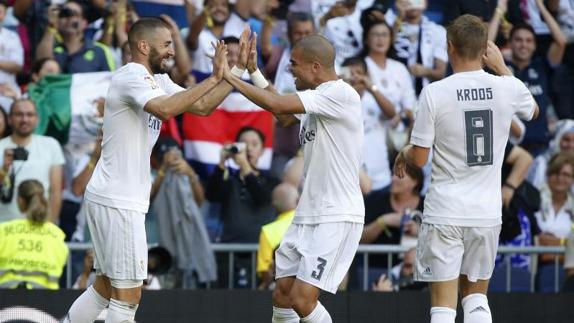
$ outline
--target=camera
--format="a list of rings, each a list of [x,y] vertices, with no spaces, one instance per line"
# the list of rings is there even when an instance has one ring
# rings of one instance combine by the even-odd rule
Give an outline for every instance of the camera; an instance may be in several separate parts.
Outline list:
[[[228,145],[227,144],[224,148],[227,153],[231,155],[233,155],[243,151],[246,147],[246,144],[241,142],[238,142]]]
[[[13,160],[16,161],[26,161],[28,158],[29,153],[25,148],[21,147],[18,147],[13,149]]]

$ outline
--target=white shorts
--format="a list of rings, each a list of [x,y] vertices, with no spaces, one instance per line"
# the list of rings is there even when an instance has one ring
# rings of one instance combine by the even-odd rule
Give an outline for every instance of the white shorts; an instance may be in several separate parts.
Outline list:
[[[291,224],[275,254],[276,278],[296,276],[296,278],[326,291],[334,294],[348,271],[356,252],[363,229],[363,223],[339,222],[312,225],[300,224]]]
[[[85,213],[94,249],[94,267],[98,273],[113,279],[132,280],[143,280],[147,278],[148,253],[145,226],[145,214],[137,211],[115,208],[106,206],[85,200]]]
[[[493,271],[497,252],[498,242],[501,226],[485,227],[464,227],[423,223],[419,232],[417,248],[417,257],[414,275],[415,280],[429,282],[446,281],[458,279],[460,275],[466,275],[469,281],[485,280],[490,279]]]

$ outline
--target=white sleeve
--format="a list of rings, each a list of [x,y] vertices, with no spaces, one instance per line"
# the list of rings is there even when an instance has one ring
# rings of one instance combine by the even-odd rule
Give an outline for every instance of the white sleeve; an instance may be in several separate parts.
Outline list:
[[[438,59],[444,62],[448,62],[447,44],[446,37],[446,31],[443,26],[435,25],[433,36],[433,40],[435,44],[433,51],[433,55],[434,59]]]
[[[432,147],[435,136],[435,125],[434,106],[433,108],[429,92],[429,85],[423,89],[420,95],[413,128],[411,136],[410,143],[414,145],[426,148]]]
[[[171,95],[185,90],[186,89],[173,82],[171,79],[167,74],[163,74],[159,75],[159,82],[158,82],[161,88],[169,95]]]
[[[306,114],[313,114],[323,116],[331,118],[342,118],[345,114],[345,110],[344,106],[335,100],[329,97],[324,93],[319,92],[315,90],[309,90],[301,92],[296,92],[303,104]]]
[[[510,77],[513,83],[513,87],[515,96],[515,100],[513,100],[513,106],[516,114],[520,119],[528,121],[532,119],[535,109],[536,105],[533,97],[531,93],[524,83],[515,77],[513,76],[506,76]]]
[[[130,75],[128,80],[124,83],[126,87],[126,95],[130,101],[136,104],[139,109],[143,109],[147,102],[157,97],[166,95],[166,93],[158,84],[152,76],[148,74],[139,73],[135,73]]]

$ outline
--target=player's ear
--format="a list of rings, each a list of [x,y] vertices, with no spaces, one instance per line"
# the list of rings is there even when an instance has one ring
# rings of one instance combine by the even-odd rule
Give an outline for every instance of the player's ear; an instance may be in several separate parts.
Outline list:
[[[149,54],[150,50],[150,43],[145,40],[142,40],[138,41],[138,49],[140,52],[141,53],[147,56]]]

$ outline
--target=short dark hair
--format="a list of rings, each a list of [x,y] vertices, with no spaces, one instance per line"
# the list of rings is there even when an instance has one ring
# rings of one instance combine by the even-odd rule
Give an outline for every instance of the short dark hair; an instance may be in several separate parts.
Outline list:
[[[447,39],[455,49],[458,56],[465,59],[474,60],[482,57],[486,49],[488,38],[488,30],[486,24],[477,16],[466,14],[455,19],[447,28]]]
[[[12,116],[13,112],[15,106],[23,102],[29,102],[33,105],[36,112],[37,113],[38,113],[37,108],[35,102],[28,98],[21,98],[13,101],[10,107],[9,115]]]
[[[45,58],[40,58],[34,61],[31,68],[31,73],[33,74],[38,74],[46,62],[51,61],[57,62],[54,58],[48,57],[43,57]]]
[[[362,56],[353,56],[355,57],[350,57],[345,59],[342,64],[341,66],[343,67],[352,66],[362,66],[366,73],[368,69],[366,63],[363,58]]]
[[[509,35],[509,40],[511,40],[516,32],[519,30],[526,30],[530,32],[535,38],[536,34],[533,28],[530,24],[522,22],[522,23],[515,24],[512,28]]]
[[[238,142],[240,138],[244,133],[252,131],[256,133],[259,137],[263,145],[265,142],[265,136],[262,131],[256,128],[249,126],[243,126],[238,132],[236,136],[235,141]]]
[[[140,19],[132,25],[128,33],[128,40],[130,47],[137,48],[137,42],[145,37],[146,34],[149,34],[150,31],[160,28],[165,28],[169,30],[168,25],[162,19],[155,17],[145,17]]]
[[[307,22],[309,22],[314,23],[313,16],[310,14],[306,12],[289,12],[286,19],[287,21],[287,34],[289,35],[291,32],[293,28],[296,23]]]
[[[226,44],[240,44],[240,40],[236,37],[232,36],[227,36],[222,39],[225,43]]]
[[[0,0],[0,6],[5,6],[3,7],[8,8],[8,4],[7,0]]]

